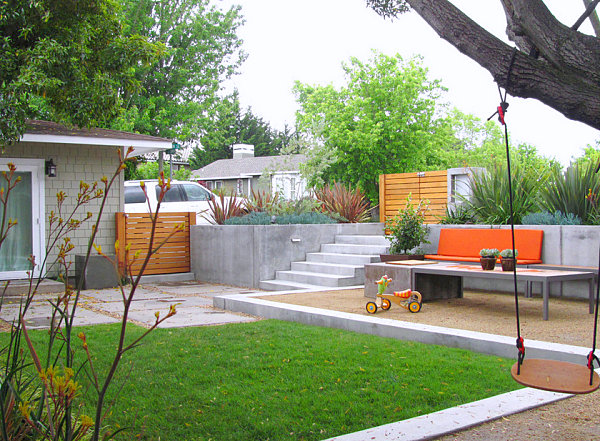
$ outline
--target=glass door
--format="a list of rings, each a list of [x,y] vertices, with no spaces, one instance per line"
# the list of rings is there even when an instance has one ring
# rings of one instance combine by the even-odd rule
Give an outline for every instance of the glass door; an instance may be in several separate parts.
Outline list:
[[[27,271],[31,270],[30,256],[34,255],[36,264],[40,265],[43,258],[44,222],[43,215],[44,187],[43,160],[9,159],[0,159],[0,172],[8,171],[7,163],[11,162],[15,164],[16,170],[13,181],[19,176],[20,180],[10,192],[6,209],[5,229],[10,220],[17,221],[16,225],[10,229],[6,238],[0,247],[0,280],[28,278]],[[4,176],[0,176],[0,186],[6,194],[8,184]],[[3,219],[4,213],[4,205],[0,203],[0,223]],[[41,271],[40,267],[34,267],[34,277],[38,277]]]

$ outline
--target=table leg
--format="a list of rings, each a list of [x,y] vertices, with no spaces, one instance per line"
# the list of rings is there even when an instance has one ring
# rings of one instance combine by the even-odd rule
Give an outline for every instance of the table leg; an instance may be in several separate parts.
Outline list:
[[[549,283],[547,279],[542,282],[543,286],[543,320],[547,321],[549,318]]]

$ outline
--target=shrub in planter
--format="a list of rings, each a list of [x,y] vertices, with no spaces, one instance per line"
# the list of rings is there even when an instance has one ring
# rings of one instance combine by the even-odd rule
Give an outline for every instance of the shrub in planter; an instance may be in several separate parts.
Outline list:
[[[570,213],[565,214],[557,210],[552,214],[546,211],[542,212],[531,213],[523,217],[523,224],[526,225],[582,225],[581,219],[577,215]]]
[[[416,206],[412,203],[411,194],[407,199],[407,203],[405,208],[399,210],[398,215],[385,221],[386,229],[390,233],[385,236],[390,242],[389,253],[398,255],[407,254],[412,250],[424,243],[430,243],[425,239],[429,231],[429,227],[424,224],[425,213],[428,209],[428,204],[422,199]]]
[[[515,249],[514,257],[513,254],[513,249],[504,249],[500,252],[502,271],[513,271],[515,267],[516,263],[516,258],[518,255],[518,250]]]
[[[494,248],[485,248],[480,250],[480,262],[483,270],[493,270],[495,267],[496,261],[500,253],[498,249]]]

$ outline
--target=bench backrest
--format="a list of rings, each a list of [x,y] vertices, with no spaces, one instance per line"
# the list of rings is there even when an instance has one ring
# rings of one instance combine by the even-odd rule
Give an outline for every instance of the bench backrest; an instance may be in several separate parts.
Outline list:
[[[511,229],[441,229],[437,254],[464,257],[479,257],[479,251],[483,248],[496,248],[501,251],[502,249],[512,248]],[[515,229],[515,247],[518,252],[518,259],[537,260],[541,260],[543,237],[543,230],[537,230]]]

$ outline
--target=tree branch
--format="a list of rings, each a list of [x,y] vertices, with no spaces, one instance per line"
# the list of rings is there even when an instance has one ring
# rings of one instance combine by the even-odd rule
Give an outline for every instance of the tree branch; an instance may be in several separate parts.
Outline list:
[[[587,6],[585,11],[582,15],[575,23],[571,28],[573,30],[577,30],[582,23],[591,15],[600,1],[600,0],[594,0],[590,2],[583,1],[585,2],[583,3]]]
[[[580,71],[565,68],[563,64],[554,64],[542,59],[536,59],[527,55],[520,51],[516,54],[510,77],[506,78],[514,48],[508,45],[485,30],[447,0],[406,0],[410,5],[440,36],[479,64],[491,73],[495,81],[512,95],[525,98],[535,98],[564,114],[568,118],[578,120],[600,130],[600,83],[597,79],[597,72],[589,73],[590,68],[600,65],[600,58],[590,60],[594,51],[587,52],[587,48],[575,48],[573,55],[577,54],[580,60],[571,63],[581,67]],[[517,12],[532,11],[522,3],[531,3],[546,10],[552,21],[544,25],[544,31],[550,23],[568,32],[567,36],[584,35],[570,29],[556,21],[540,0],[514,0],[509,3]],[[597,39],[588,36],[597,53],[599,48]],[[590,65],[585,68],[579,62],[585,62]],[[545,47],[543,54],[552,52]],[[525,23],[536,20],[525,18]],[[556,37],[551,38],[546,35],[546,39],[553,41]],[[537,36],[535,41],[545,42]],[[576,41],[582,42],[579,36]],[[561,54],[561,58],[567,57]]]
[[[548,9],[542,0],[502,0],[507,15],[512,14],[513,23],[517,25],[519,31],[532,43],[542,56],[555,66],[563,69],[572,69],[577,73],[600,81],[600,76],[597,67],[600,62],[600,46],[597,38],[573,30],[557,20]]]
[[[600,37],[600,21],[598,17],[598,15],[595,10],[593,11],[592,11],[589,17],[591,23],[595,33],[596,37]],[[591,0],[583,0],[583,2],[586,7],[586,8],[591,4]]]

